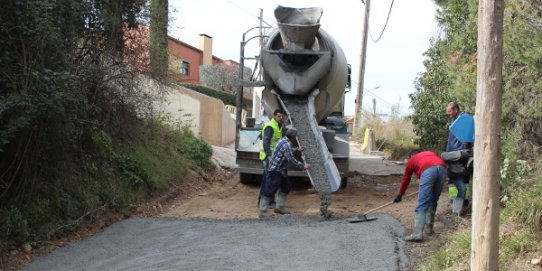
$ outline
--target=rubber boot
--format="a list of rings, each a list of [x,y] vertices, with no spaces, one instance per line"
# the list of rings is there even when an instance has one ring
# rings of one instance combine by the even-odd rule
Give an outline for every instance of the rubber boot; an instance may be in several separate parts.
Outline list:
[[[431,210],[426,212],[426,220],[425,222],[426,226],[426,233],[430,236],[434,234],[434,224],[435,214],[435,210]]]
[[[275,198],[272,198],[269,204],[269,208],[271,209],[275,209],[276,207],[276,202]]]
[[[271,198],[271,200],[270,200],[268,208],[273,209],[274,209],[276,205],[275,200],[275,198]],[[261,192],[260,190],[260,194],[258,198],[257,207],[259,208],[261,196]]]
[[[275,213],[282,214],[289,214],[291,213],[287,210],[286,210],[284,206],[287,195],[286,193],[280,192],[277,197],[276,202],[276,207],[274,210]]]
[[[259,218],[263,219],[265,218],[269,218],[271,215],[267,210],[269,206],[269,203],[271,199],[263,195],[261,195],[259,203]]]
[[[423,231],[426,220],[427,212],[424,212],[420,211],[415,213],[415,226],[414,230],[412,234],[404,238],[405,241],[414,242],[419,242],[423,241]]]
[[[453,199],[452,206],[452,215],[455,217],[460,217],[461,215],[461,211],[463,207],[464,201],[464,199],[462,198],[456,197]]]

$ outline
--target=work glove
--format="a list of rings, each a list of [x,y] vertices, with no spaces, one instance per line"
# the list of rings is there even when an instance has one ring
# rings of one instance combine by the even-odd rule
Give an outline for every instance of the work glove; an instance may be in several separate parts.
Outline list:
[[[402,195],[397,195],[393,201],[394,203],[398,203],[402,201]]]

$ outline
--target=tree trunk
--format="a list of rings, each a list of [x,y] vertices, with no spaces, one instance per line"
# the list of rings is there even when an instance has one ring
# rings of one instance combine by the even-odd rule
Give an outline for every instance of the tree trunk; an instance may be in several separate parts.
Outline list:
[[[168,23],[168,0],[151,0],[150,17],[151,17],[150,28],[150,68],[152,76],[158,79],[164,79],[167,77],[168,65],[168,37],[167,33]]]

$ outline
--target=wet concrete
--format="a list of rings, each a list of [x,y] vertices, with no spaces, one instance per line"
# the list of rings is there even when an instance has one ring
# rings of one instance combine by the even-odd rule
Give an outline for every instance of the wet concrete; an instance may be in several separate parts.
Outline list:
[[[307,170],[311,180],[313,187],[318,193],[320,197],[321,206],[320,210],[323,217],[328,218],[332,216],[328,209],[331,203],[331,192],[337,190],[340,185],[340,176],[337,168],[326,168],[325,164],[331,157],[315,119],[311,121],[310,118],[314,113],[314,107],[312,106],[311,99],[289,99],[284,101],[288,108],[287,112],[290,118],[291,123],[299,130],[297,136],[300,146],[306,147],[303,155],[305,162],[312,166]],[[327,176],[336,176],[337,179],[330,178]],[[336,186],[332,189],[332,183]]]
[[[65,246],[45,256],[38,258],[21,270],[387,270],[408,270],[410,262],[404,250],[404,242],[400,238],[403,234],[403,229],[396,219],[381,213],[375,221],[353,224],[344,219],[325,220],[319,217],[308,217],[292,215],[283,215],[270,220],[247,219],[243,220],[187,220],[175,218],[132,218],[114,224],[103,232],[85,240]]]

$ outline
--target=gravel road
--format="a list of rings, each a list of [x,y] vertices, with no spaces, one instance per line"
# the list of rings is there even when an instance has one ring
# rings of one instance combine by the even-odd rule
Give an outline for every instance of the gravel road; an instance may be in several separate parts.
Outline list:
[[[164,218],[131,218],[114,224],[103,232],[85,240],[67,245],[47,255],[36,259],[21,270],[387,270],[409,270],[410,261],[404,249],[405,245],[401,238],[404,232],[403,227],[391,216],[379,213],[375,221],[352,224],[343,218],[324,220],[320,217],[289,215],[278,216],[270,220],[249,219],[227,220]]]

